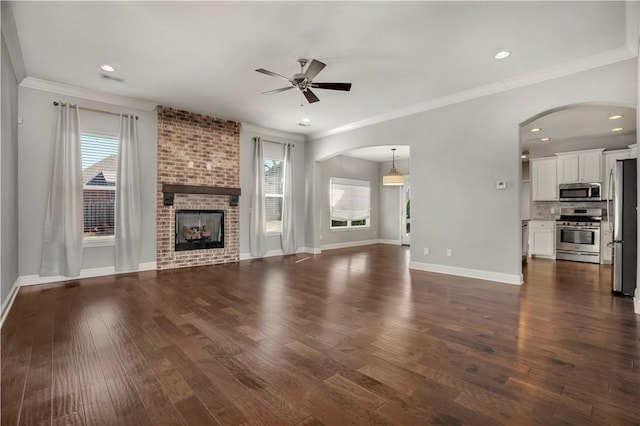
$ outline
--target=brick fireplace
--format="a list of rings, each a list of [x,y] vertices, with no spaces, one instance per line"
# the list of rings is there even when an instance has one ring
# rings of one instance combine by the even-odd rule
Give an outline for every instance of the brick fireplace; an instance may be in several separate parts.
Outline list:
[[[165,107],[160,107],[158,113],[158,162],[157,197],[157,269],[167,269],[234,262],[239,261],[239,211],[237,206],[230,206],[230,197],[225,195],[191,194],[176,193],[173,200],[173,205],[164,205],[163,184],[191,185],[233,188],[239,188],[239,123]],[[175,251],[175,214],[176,210],[224,210],[224,247],[182,251]]]

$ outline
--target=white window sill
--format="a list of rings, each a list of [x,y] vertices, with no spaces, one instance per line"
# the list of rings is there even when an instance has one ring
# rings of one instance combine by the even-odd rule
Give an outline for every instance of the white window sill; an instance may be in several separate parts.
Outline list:
[[[283,233],[280,231],[270,231],[266,232],[266,234],[268,237],[271,236],[279,236]]]
[[[103,237],[85,237],[83,240],[83,248],[106,247],[115,246],[115,236],[105,236]]]
[[[343,232],[347,231],[366,230],[370,230],[372,226],[361,226],[359,227],[340,227],[330,228],[331,233],[332,232]]]

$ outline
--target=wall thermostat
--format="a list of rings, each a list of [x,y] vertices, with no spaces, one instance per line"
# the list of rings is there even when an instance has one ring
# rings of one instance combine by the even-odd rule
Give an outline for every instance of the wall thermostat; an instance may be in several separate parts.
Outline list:
[[[496,183],[496,187],[498,190],[502,190],[507,189],[507,181],[497,181]]]

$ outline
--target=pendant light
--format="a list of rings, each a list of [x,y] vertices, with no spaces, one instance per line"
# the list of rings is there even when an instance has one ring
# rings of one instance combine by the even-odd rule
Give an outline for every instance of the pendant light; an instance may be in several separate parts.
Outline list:
[[[393,154],[392,167],[390,171],[387,175],[383,176],[383,186],[399,186],[403,185],[404,181],[403,176],[398,173],[395,167],[395,154],[396,148],[391,148],[392,154]]]

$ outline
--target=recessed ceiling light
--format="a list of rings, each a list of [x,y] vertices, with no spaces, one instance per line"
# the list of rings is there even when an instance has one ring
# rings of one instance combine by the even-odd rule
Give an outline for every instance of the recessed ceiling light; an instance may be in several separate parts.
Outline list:
[[[107,72],[115,72],[116,70],[117,69],[113,66],[108,64],[102,64],[104,65],[100,65],[100,69]]]
[[[541,138],[540,141],[545,142],[547,142],[551,140],[551,138],[547,137],[543,137],[545,138]]]
[[[622,127],[617,127],[610,130],[613,132],[618,132],[624,130]]]
[[[503,59],[508,57],[509,55],[510,57],[511,52],[507,50],[503,50],[496,53],[494,56],[495,59]]]
[[[308,118],[302,118],[301,121],[305,123],[309,123],[310,121],[310,119]]]
[[[625,117],[622,115],[613,115],[607,118],[610,120],[615,120]]]
[[[543,129],[539,128],[534,128],[530,129],[530,132],[539,132]]]

